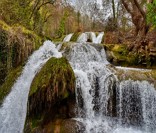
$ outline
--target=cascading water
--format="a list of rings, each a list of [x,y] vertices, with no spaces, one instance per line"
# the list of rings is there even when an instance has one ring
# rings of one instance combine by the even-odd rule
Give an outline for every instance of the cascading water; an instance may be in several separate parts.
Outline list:
[[[100,32],[102,33],[99,33],[97,37],[93,35],[96,33],[93,34],[92,32],[92,39],[93,37],[92,41],[93,43],[100,44],[102,41],[103,35],[104,37],[104,32]]]
[[[121,81],[119,86],[118,95],[118,104],[117,111],[119,119],[119,128],[118,128],[113,132],[118,133],[123,133],[127,131],[130,133],[136,132],[137,133],[155,133],[156,131],[156,92],[154,86],[146,81],[139,81],[128,80],[124,81]],[[132,126],[135,130],[133,132],[132,128]]]
[[[11,93],[7,96],[3,103],[2,107],[0,109],[0,133],[22,133],[23,131],[26,114],[27,108],[27,102],[29,90],[31,83],[35,75],[41,68],[46,62],[47,60],[53,56],[54,57],[60,58],[62,55],[55,47],[55,46],[52,42],[48,41],[47,40],[41,48],[32,54],[23,70],[22,74],[18,79],[12,88],[12,89]]]
[[[82,43],[87,42],[88,38],[89,39],[93,42],[91,43],[100,44],[102,41],[102,39],[104,35],[104,32],[99,33],[97,37],[96,36],[94,32],[85,32],[87,33],[83,33],[78,37],[77,42]]]
[[[72,33],[68,35],[64,38],[63,42],[69,42],[70,41],[72,36],[73,36],[73,33]]]
[[[110,130],[110,128],[107,129],[108,126],[106,126],[104,114],[107,114],[108,103],[106,102],[110,99],[109,94],[109,89],[113,89],[114,85],[113,87],[114,79],[116,78],[112,73],[107,67],[106,64],[109,64],[108,63],[105,57],[104,49],[99,48],[95,48],[92,46],[88,44],[80,44],[80,43],[74,45],[70,54],[70,55],[67,56],[74,70],[77,79],[76,88],[77,101],[79,113],[79,117],[81,122],[86,125],[86,132],[91,133],[89,132],[95,133],[99,131],[101,131],[104,126],[106,131]]]
[[[93,43],[97,42],[96,41],[96,34],[93,32],[91,32],[90,35]]]
[[[76,78],[76,87],[75,91],[76,95],[77,105],[78,114],[76,120],[82,123],[85,127],[84,131],[80,132],[91,133],[155,133],[156,129],[156,92],[154,86],[146,81],[134,81],[132,80],[120,81],[114,73],[115,69],[111,68],[108,61],[106,59],[105,51],[101,46],[88,43],[76,43],[71,46],[71,51],[68,51],[66,56],[70,62],[71,65],[74,70]],[[14,85],[10,94],[6,98],[0,110],[0,133],[22,133],[24,126],[25,119],[26,115],[28,94],[31,83],[35,75],[41,68],[45,64],[47,60],[53,56],[58,58],[63,55],[57,51],[61,48],[61,44],[56,48],[54,44],[49,41],[46,41],[43,46],[30,57],[24,69],[22,74]],[[128,69],[119,67],[119,69],[124,69],[128,72]]]
[[[87,42],[88,38],[87,34],[85,33],[83,33],[78,37],[77,42],[81,43],[86,42]]]
[[[123,81],[119,81],[117,77],[113,73],[107,64],[109,64],[106,59],[104,49],[101,50],[98,45],[89,44],[85,43],[77,43],[71,46],[71,50],[67,56],[68,60],[69,60],[71,65],[74,70],[76,78],[76,90],[75,90],[77,102],[78,114],[76,120],[80,121],[85,127],[85,131],[80,131],[87,133],[147,133],[155,133],[156,129],[156,92],[154,86],[146,81],[135,81],[131,80]]]
[[[102,41],[103,35],[104,37],[104,32],[100,32],[102,33],[98,33],[100,34],[98,35],[95,43],[96,43],[100,44]]]

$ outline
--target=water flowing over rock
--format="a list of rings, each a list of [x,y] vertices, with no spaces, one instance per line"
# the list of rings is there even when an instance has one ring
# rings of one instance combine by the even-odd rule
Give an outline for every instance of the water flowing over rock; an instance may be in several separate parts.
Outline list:
[[[77,78],[76,89],[77,101],[79,113],[78,118],[81,118],[80,122],[83,122],[86,126],[86,131],[89,133],[89,132],[93,132],[102,131],[102,128],[106,126],[105,125],[103,114],[109,114],[109,112],[107,112],[108,104],[108,99],[111,103],[110,95],[109,97],[109,91],[114,89],[114,84],[116,78],[112,73],[107,67],[106,64],[108,64],[106,58],[103,58],[103,54],[104,56],[105,54],[103,49],[99,50],[96,48],[88,44],[77,44],[73,46],[72,51],[68,57],[71,64],[75,72],[75,74]]]
[[[112,69],[106,59],[104,49],[97,47],[97,45],[91,45],[87,43],[76,43],[71,46],[71,51],[66,55],[71,65],[74,70],[76,78],[76,90],[75,90],[77,102],[78,114],[76,120],[79,121],[85,125],[85,131],[80,132],[93,133],[126,133],[124,132],[133,133],[155,133],[156,127],[156,93],[155,89],[153,85],[146,81],[122,80],[117,78],[114,72],[116,70]],[[125,68],[126,72],[130,70]],[[123,67],[118,69],[124,69]],[[151,70],[147,70],[148,73]],[[133,69],[136,71],[138,69]]]
[[[130,125],[135,127],[142,128],[143,131],[146,132],[154,133],[156,128],[156,120],[155,122],[156,116],[156,92],[154,86],[146,81],[139,81],[125,80],[127,81],[122,81],[119,86],[118,95],[119,93],[119,102],[117,112],[118,110],[118,115],[120,119],[121,124],[126,126],[129,127]]]
[[[103,35],[104,37],[104,32],[103,32],[99,33],[99,35],[91,42],[98,44],[100,44],[102,41]]]
[[[0,109],[0,132],[3,133],[22,133],[23,131],[26,114],[27,108],[27,102],[29,90],[31,83],[33,79],[36,74],[40,69],[46,62],[51,56],[59,58],[63,56],[62,55],[60,52],[59,53],[52,42],[48,41],[47,40],[41,48],[32,54],[29,59],[23,70],[22,74],[17,80],[15,84],[13,85],[11,93],[7,96],[3,103],[2,107]]]
[[[69,100],[74,102],[73,104],[75,108],[75,102],[73,99],[76,99],[76,115],[69,115],[68,105],[66,100],[62,103],[55,107],[59,108],[61,113],[65,110],[69,116],[68,117],[60,116],[54,116],[56,119],[48,123],[49,126],[45,129],[46,127],[43,122],[43,129],[37,128],[36,132],[44,132],[48,133],[54,131],[61,133],[100,133],[155,133],[156,127],[156,92],[154,84],[155,80],[151,78],[152,79],[147,80],[148,75],[139,79],[135,74],[138,74],[144,71],[144,75],[150,74],[152,70],[136,69],[130,69],[112,66],[107,60],[104,48],[100,45],[93,43],[87,43],[88,39],[95,40],[101,38],[104,33],[100,33],[97,37],[92,33],[83,33],[79,38],[79,43],[74,43],[70,42],[70,44],[66,43],[66,46],[63,47],[63,55],[69,60],[63,59],[70,63],[71,66],[74,71],[76,79],[75,91],[75,95]],[[60,44],[56,49],[54,44],[47,40],[43,46],[30,57],[28,62],[25,67],[22,74],[14,85],[10,94],[6,98],[0,110],[0,132],[5,133],[15,133],[17,132],[22,133],[26,115],[28,94],[31,83],[34,77],[47,61],[50,57],[62,57],[62,53],[57,51],[62,49]],[[68,85],[70,78],[67,79],[62,76],[55,76],[56,73],[63,71],[69,76],[68,72],[60,66],[58,68],[56,63],[55,66],[59,71],[50,76],[49,85],[54,78],[58,81],[52,82],[58,86],[60,79],[63,78],[66,83],[63,85]],[[38,110],[34,112],[42,104],[40,113],[48,113],[41,109],[46,105],[45,108],[49,107],[49,103],[45,104],[49,99],[43,102],[44,104],[40,103],[40,95],[43,99],[47,99],[46,95],[42,96],[41,90],[38,96],[36,107],[32,108],[32,112],[36,115],[38,114]],[[52,86],[45,88],[45,82],[42,82],[41,87],[44,91],[49,91],[45,94],[54,94],[51,90],[55,89],[58,95],[59,89]],[[61,95],[67,98],[68,94],[62,94],[66,91],[62,91]],[[138,71],[138,73],[133,72],[129,79],[128,76],[132,73],[128,71]],[[47,116],[53,117],[54,114],[49,112]],[[33,101],[36,102],[36,97],[32,97]],[[44,67],[45,72],[48,68]],[[65,120],[63,125],[62,119]],[[63,90],[66,86],[62,86]],[[65,128],[66,124],[69,125]],[[36,80],[40,83],[40,81]],[[51,107],[50,110],[52,112]]]
[[[72,33],[68,35],[64,38],[63,42],[69,42],[71,38],[73,35],[73,33]]]
[[[83,33],[78,37],[77,42],[81,43],[79,42],[87,42],[88,37],[86,33]]]
[[[81,43],[88,42],[88,41],[93,43],[98,44],[102,43],[103,35],[104,37],[104,32],[99,33],[97,37],[96,34],[93,32],[86,32],[81,34],[80,35],[77,40],[78,43]]]

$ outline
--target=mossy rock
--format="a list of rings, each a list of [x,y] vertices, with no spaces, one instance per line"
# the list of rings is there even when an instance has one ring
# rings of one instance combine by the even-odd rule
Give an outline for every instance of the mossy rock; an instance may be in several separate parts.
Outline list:
[[[126,66],[131,67],[148,68],[156,68],[155,57],[151,56],[149,51],[147,50],[149,49],[143,50],[145,49],[141,49],[138,51],[131,51],[127,50],[129,49],[127,45],[123,44],[105,44],[103,45],[106,50],[106,54],[109,62],[113,64],[113,65]]]
[[[75,102],[73,103],[75,99],[74,91],[75,89],[75,76],[73,71],[67,59],[63,57],[58,59],[59,58],[52,57],[52,58],[48,60],[46,64],[44,65],[40,71],[35,77],[31,85],[28,100],[28,107],[27,118],[25,126],[25,132],[28,133],[26,132],[32,133],[36,131],[42,131],[43,127],[52,122],[56,120],[54,119],[60,119],[69,117],[71,112],[70,113],[72,103],[74,107]]]
[[[132,79],[130,80],[137,81],[147,81],[155,86],[156,89],[156,69],[151,70],[149,69],[150,70],[146,69],[139,70],[137,69],[131,69],[127,70],[123,69],[119,69],[115,68],[115,75],[117,75],[117,76],[120,81],[127,80]]]
[[[75,83],[75,78],[74,73],[71,67],[66,58],[63,57],[59,59],[52,57],[43,67],[39,73],[37,74],[32,83],[30,88],[29,97],[29,113],[33,112],[37,112],[41,111],[41,112],[45,109],[50,108],[57,100],[61,100],[66,98],[72,93],[74,93]],[[44,105],[44,107],[41,106]]]
[[[67,35],[62,35],[61,37],[53,38],[52,40],[55,42],[62,42],[66,36]]]
[[[59,87],[61,87],[61,88],[64,93],[66,87],[72,91],[74,91],[71,89],[74,89],[74,81],[75,79],[73,71],[71,67],[66,58],[63,57],[58,59],[59,58],[52,57],[52,58],[47,61],[47,62],[43,67],[39,73],[37,74],[32,83],[31,86],[30,90],[29,95],[30,96],[37,92],[39,88],[40,90],[46,87],[43,86],[53,85],[55,85],[54,86],[60,82]],[[67,83],[70,83],[68,87],[67,84]],[[53,78],[53,80],[50,79]],[[62,82],[59,81],[62,80]],[[57,92],[56,90],[55,94]]]
[[[127,45],[123,44],[104,44],[104,48],[105,47],[108,60],[110,62],[115,65],[124,66],[138,66],[139,62],[138,54],[136,53],[130,53],[127,48]]]

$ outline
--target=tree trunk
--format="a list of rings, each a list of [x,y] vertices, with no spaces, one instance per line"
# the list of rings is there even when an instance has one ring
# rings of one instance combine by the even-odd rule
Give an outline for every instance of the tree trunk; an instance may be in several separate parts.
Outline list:
[[[146,18],[146,11],[143,10],[143,6],[142,8],[140,4],[137,0],[128,1],[130,0],[121,0],[123,5],[124,5],[125,8],[130,14],[132,18],[132,21],[135,27],[135,36],[134,34],[135,38],[136,38],[134,44],[133,42],[134,46],[134,50],[137,50],[142,46],[146,45],[147,41],[146,43],[146,36],[149,30],[149,26],[147,25]]]

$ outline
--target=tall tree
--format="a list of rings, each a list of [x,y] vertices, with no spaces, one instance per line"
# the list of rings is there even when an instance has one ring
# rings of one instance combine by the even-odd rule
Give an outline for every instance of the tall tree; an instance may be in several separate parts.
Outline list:
[[[153,1],[151,0],[146,0],[148,1],[144,0],[121,0],[122,3],[125,8],[130,15],[131,15],[132,21],[135,27],[135,36],[137,37],[136,40],[136,44],[135,48],[138,49],[143,43],[145,40],[147,32],[148,34],[149,29],[149,25],[147,23],[147,14],[146,5],[147,3],[151,3]]]

